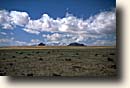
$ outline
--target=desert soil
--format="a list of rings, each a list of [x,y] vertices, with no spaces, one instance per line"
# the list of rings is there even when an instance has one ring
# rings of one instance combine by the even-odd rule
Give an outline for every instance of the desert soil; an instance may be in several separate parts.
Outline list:
[[[47,46],[35,47],[36,46],[30,47],[19,47],[13,46],[15,47],[1,47],[0,50],[0,75],[13,76],[81,76],[100,77],[113,77],[117,76],[117,63],[118,61],[116,53],[116,48],[114,47],[74,47],[70,46],[52,47]]]

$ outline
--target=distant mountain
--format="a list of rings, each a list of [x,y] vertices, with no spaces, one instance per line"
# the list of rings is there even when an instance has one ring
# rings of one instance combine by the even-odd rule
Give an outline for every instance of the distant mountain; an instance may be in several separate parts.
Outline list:
[[[67,46],[86,46],[83,44],[78,43],[74,42],[76,43],[71,43]]]
[[[38,46],[45,46],[45,44],[43,43],[39,43]]]

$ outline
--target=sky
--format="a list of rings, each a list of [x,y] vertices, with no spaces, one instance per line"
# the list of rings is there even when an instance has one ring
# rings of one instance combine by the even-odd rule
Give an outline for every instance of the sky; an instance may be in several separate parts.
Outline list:
[[[31,45],[35,45],[41,42],[45,43],[47,45],[56,45],[58,46],[67,45],[74,42],[81,43],[90,46],[111,46],[116,45],[116,0],[1,0],[0,7],[0,46],[16,46]]]

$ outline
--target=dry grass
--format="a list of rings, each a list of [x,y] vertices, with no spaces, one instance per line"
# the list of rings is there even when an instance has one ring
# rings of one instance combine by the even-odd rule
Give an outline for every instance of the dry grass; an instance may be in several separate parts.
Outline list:
[[[115,46],[10,46],[8,47],[0,47],[0,49],[89,49],[90,48],[92,49],[95,48],[93,49],[98,48],[115,48]]]
[[[117,76],[117,67],[116,60],[117,62],[116,55],[116,49],[117,48],[108,46],[109,47],[88,47],[84,46],[80,47],[72,46],[29,46],[23,46],[19,47],[17,46],[14,46],[10,47],[4,47],[0,48],[0,75],[17,76],[89,76],[96,77],[100,76],[105,77],[113,77]]]

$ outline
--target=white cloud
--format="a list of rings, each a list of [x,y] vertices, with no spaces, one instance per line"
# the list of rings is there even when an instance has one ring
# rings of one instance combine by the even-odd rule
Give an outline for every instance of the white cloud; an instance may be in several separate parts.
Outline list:
[[[93,34],[93,32],[98,33],[103,33],[107,34],[112,33],[116,31],[116,16],[115,12],[102,12],[98,14],[92,17],[91,17],[87,20],[88,22],[88,31],[92,32]]]
[[[68,25],[63,24],[59,27],[59,31],[63,32],[67,32],[68,27],[69,29]]]
[[[6,23],[1,25],[3,26],[2,29],[13,29],[13,26],[10,24]]]
[[[4,38],[0,39],[0,43],[6,43],[11,42],[15,39],[13,37],[11,38]]]
[[[22,45],[26,46],[30,46],[40,44],[38,43],[43,42],[41,40],[37,39],[32,39],[29,41],[22,41],[16,40],[12,41],[14,42],[14,45],[20,46],[24,46]]]
[[[13,26],[11,24],[11,17],[9,16],[10,14],[8,11],[4,10],[0,10],[0,27],[1,25],[3,29],[13,29]]]
[[[78,42],[83,41],[83,39],[85,36],[84,37],[77,35],[69,33],[62,34],[58,33],[55,33],[51,34],[44,34],[42,35],[44,39],[47,43],[57,43],[67,45],[70,43],[74,42]]]
[[[41,24],[40,20],[30,20],[26,26],[26,28],[31,29],[33,29],[37,31],[41,31],[40,30],[42,27],[42,22]]]
[[[90,46],[116,46],[116,40],[97,40],[92,43],[88,44]]]
[[[10,21],[9,12],[5,10],[0,10],[0,24],[5,23]]]
[[[42,42],[38,39],[31,39],[31,43],[36,43],[34,44],[39,43]]]
[[[27,13],[25,12],[11,11],[10,14],[12,24],[18,25],[19,26],[23,26],[27,24],[30,18],[29,17]]]
[[[7,12],[9,11],[4,10],[0,10],[0,26],[4,29],[13,29],[17,26],[23,27],[22,28],[22,30],[32,34],[36,34],[38,35],[41,33],[47,43],[51,43],[67,44],[73,42],[80,42],[84,43],[90,41],[94,44],[94,41],[102,45],[112,41],[105,42],[105,41],[103,42],[99,39],[104,38],[106,37],[109,38],[111,37],[105,35],[116,33],[116,12],[114,11],[107,11],[101,12],[84,20],[84,19],[76,17],[76,16],[67,13],[65,17],[61,18],[58,18],[54,19],[47,14],[43,14],[41,17],[41,18],[33,20],[29,16],[27,12],[13,11]],[[49,32],[49,34],[44,33],[46,32]],[[37,42],[39,41],[34,41]],[[114,43],[113,41],[112,43]],[[33,43],[33,40],[32,41]],[[98,40],[100,41],[97,41]]]
[[[30,19],[28,14],[25,12],[13,11],[9,12],[5,10],[0,10],[0,25],[1,25],[3,29],[11,29],[15,28],[16,25],[19,26],[23,27],[27,24]]]
[[[13,37],[9,38],[1,38],[0,41],[0,46],[25,46],[36,45],[41,42],[43,42],[41,40],[37,39],[32,39],[29,41],[21,41],[17,40]],[[4,32],[0,32],[1,33],[6,34]]]
[[[47,39],[51,41],[57,41],[63,36],[61,34],[55,33],[51,35],[47,35]]]
[[[73,33],[82,32],[93,33],[100,34],[104,33],[107,34],[112,33],[116,31],[116,18],[115,14],[116,15],[114,11],[107,11],[109,12],[105,11],[107,12],[102,12],[94,16],[92,16],[88,19],[84,20],[80,18],[78,18],[70,14],[64,17],[65,18],[60,18],[54,19],[50,17],[46,14],[43,14],[43,15],[40,19],[36,20],[34,20],[31,21],[25,26],[31,30],[35,30],[34,29],[38,32],[48,31],[53,32],[68,32]],[[31,24],[29,23],[31,22]]]
[[[1,10],[0,13],[0,22],[4,29],[8,29],[11,28],[12,30],[12,26],[14,27],[15,25],[23,27],[24,31],[31,33],[37,34],[45,31],[54,32],[68,32],[75,33],[80,32],[97,33],[111,33],[116,31],[116,15],[115,11],[108,11],[102,12],[94,16],[92,16],[88,19],[84,20],[80,18],[76,18],[78,17],[71,15],[73,14],[67,14],[65,17],[61,18],[54,19],[49,16],[47,15],[49,14],[43,14],[42,17],[36,20],[31,20],[27,12],[13,11],[9,12],[4,10]]]
[[[41,41],[36,39],[36,40],[33,39],[29,42],[16,40],[12,37],[13,38],[4,38],[0,39],[0,46],[10,46],[8,45],[13,46],[29,46],[27,45],[31,46],[29,45],[35,45],[39,42]]]
[[[24,28],[23,30],[29,33],[36,34],[38,35],[40,32],[34,29],[30,29]]]
[[[4,32],[0,32],[0,34],[5,35],[6,35],[8,34]]]
[[[11,39],[2,38],[4,39],[0,39],[0,43],[3,43],[11,41],[9,40]]]
[[[28,43],[23,41],[14,41],[15,45],[17,46],[18,45],[19,46],[28,45]]]

